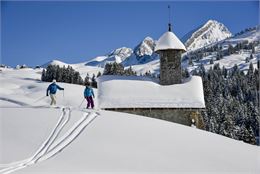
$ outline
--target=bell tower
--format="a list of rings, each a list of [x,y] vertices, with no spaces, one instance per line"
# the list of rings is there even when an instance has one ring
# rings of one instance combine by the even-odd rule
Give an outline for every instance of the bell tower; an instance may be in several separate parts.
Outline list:
[[[168,27],[168,31],[163,34],[159,39],[156,45],[155,50],[160,56],[160,84],[163,85],[167,85],[180,84],[182,79],[181,70],[181,54],[186,51],[186,49],[184,45],[177,37],[172,31],[172,26],[169,20]],[[170,11],[169,9],[169,13],[170,15]],[[170,9],[169,5],[168,8]],[[169,19],[170,21],[170,16]]]

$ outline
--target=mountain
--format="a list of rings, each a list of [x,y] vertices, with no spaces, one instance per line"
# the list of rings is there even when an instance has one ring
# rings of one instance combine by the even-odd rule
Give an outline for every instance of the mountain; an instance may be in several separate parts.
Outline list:
[[[185,45],[187,49],[188,50],[195,50],[216,42],[223,40],[231,36],[232,34],[225,25],[217,21],[213,20],[208,20],[204,25],[199,28],[194,32],[186,34],[183,38],[182,40],[188,39],[185,41]],[[191,35],[189,38],[187,37],[190,35]]]
[[[87,62],[85,65],[90,66],[95,66],[104,68],[106,63],[113,63],[111,62],[122,63],[124,61],[133,54],[133,50],[130,48],[124,47],[122,47],[114,50],[110,53],[106,55],[97,57]]]
[[[113,62],[122,63],[125,67],[130,66],[134,66],[143,65],[156,60],[159,59],[158,54],[154,53],[154,49],[157,42],[152,38],[148,36],[142,41],[133,49],[124,47],[116,49],[109,54],[104,56],[100,60],[100,57],[95,58],[87,62],[86,65],[92,66],[96,66],[104,68],[105,64],[109,62]],[[187,34],[181,39],[185,44],[188,50],[195,50],[220,41],[224,40],[232,35],[225,25],[221,23],[214,20],[209,20],[203,25],[193,30]]]
[[[154,40],[150,37],[146,37],[134,50],[134,53],[139,63],[144,63],[150,60],[154,53],[154,49],[156,44]]]
[[[154,41],[151,37],[147,37],[137,45],[133,50],[130,48],[124,47],[113,50],[112,52],[104,56],[99,57],[92,59],[86,63],[86,65],[91,66],[96,66],[104,68],[105,64],[114,62],[121,63],[125,66],[135,65],[139,64],[143,64],[155,59],[158,57],[154,52],[155,44],[155,39]]]
[[[111,59],[111,61],[116,61],[114,62],[120,63],[126,60],[126,58],[128,58],[133,52],[134,51],[130,48],[122,47],[123,48],[119,48],[111,52],[110,56],[109,54],[109,59]]]
[[[203,64],[206,70],[213,66],[213,65],[219,63],[220,67],[224,66],[228,69],[232,68],[235,65],[237,65],[239,69],[246,72],[249,68],[251,62],[256,69],[257,63],[260,59],[260,41],[259,26],[254,27],[248,28],[238,33],[231,37],[225,39],[221,41],[202,47],[204,48],[188,52],[183,55],[184,58],[182,63],[183,67],[187,68],[191,72],[202,64]],[[189,61],[185,58],[189,57]]]
[[[244,71],[248,70],[250,63],[254,63],[253,64],[255,68],[257,65],[257,61],[260,60],[260,36],[258,27],[251,27],[240,32],[231,37],[225,39],[211,44],[203,47],[204,49],[199,50],[189,51],[183,54],[182,59],[182,67],[183,69],[187,68],[191,72],[202,64],[203,64],[206,70],[213,66],[214,64],[219,63],[221,67],[224,66],[229,69],[232,68],[236,63],[240,69]],[[159,74],[159,70],[160,66],[159,58],[157,58],[143,64],[137,64],[132,66],[133,70],[140,74],[144,74],[149,71],[152,73]],[[239,44],[244,43],[246,49],[241,49],[231,54],[226,54],[229,46],[231,45],[234,47]],[[193,65],[189,65],[187,58],[186,60],[187,55],[191,57],[195,56],[193,60]],[[249,45],[254,45],[255,52],[253,54],[251,49],[249,49]],[[201,56],[198,61],[197,57],[196,52],[200,52]],[[219,59],[217,56],[221,52],[223,53],[223,57]],[[211,49],[211,47],[222,48],[217,50]],[[211,58],[214,62],[212,65],[210,62]],[[253,59],[245,60],[251,57],[251,53]]]
[[[146,55],[150,55],[150,57],[153,53],[155,46],[155,41],[150,37],[146,37],[134,50],[135,55],[139,58],[137,59],[139,59],[144,56]]]
[[[71,65],[63,62],[59,60],[54,60],[56,59],[52,60],[42,65],[42,66],[40,67],[47,68],[48,65],[57,65],[61,67],[65,66],[66,68],[68,65],[72,66]]]
[[[181,42],[184,43],[189,39],[190,39],[193,33],[201,28],[203,25],[200,25],[200,26],[192,30],[187,33],[179,40],[183,41]]]
[[[197,60],[193,59],[193,65],[188,65],[187,55],[193,55],[190,57],[196,57],[197,50],[188,51],[187,53],[183,54],[182,65],[183,68],[188,68],[189,72],[197,68],[200,64],[204,64],[205,68],[208,69],[214,64],[210,64],[210,59],[214,60],[214,63],[220,63],[220,65],[229,68],[233,67],[236,63],[243,70],[247,70],[251,61],[256,67],[257,60],[260,59],[260,42],[256,42],[260,40],[259,31],[257,27],[253,27],[240,32],[231,37],[231,34],[224,25],[216,21],[210,20],[204,25],[191,34],[192,33],[187,34],[184,38],[190,36],[187,42],[194,41],[190,46],[198,47],[200,45],[204,45],[200,51],[201,57]],[[127,69],[130,65],[137,74],[144,74],[148,72],[159,74],[160,63],[158,54],[154,52],[156,41],[150,37],[146,37],[133,49],[125,47],[118,48],[105,55],[94,58],[86,62],[75,64],[69,64],[56,60],[50,61],[42,66],[46,68],[48,64],[53,64],[63,66],[69,65],[79,72],[83,78],[88,74],[96,74],[103,71],[106,63],[113,62],[122,63]],[[235,52],[230,55],[223,54],[223,58],[216,61],[218,52],[213,50],[207,50],[207,48],[214,47],[218,47],[222,49],[222,52],[226,52],[230,44],[234,47],[241,43],[245,43],[249,45],[253,44],[255,49],[255,53],[253,53],[253,58],[248,62],[244,62],[251,54],[251,50],[245,50],[241,49],[241,51],[235,53]],[[223,39],[225,37],[229,38]]]

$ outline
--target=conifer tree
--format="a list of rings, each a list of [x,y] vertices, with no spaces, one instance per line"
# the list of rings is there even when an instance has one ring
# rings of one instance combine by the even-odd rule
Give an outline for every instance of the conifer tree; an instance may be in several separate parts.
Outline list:
[[[90,82],[90,77],[88,73],[87,74],[84,80],[84,84],[89,84]]]
[[[99,71],[97,75],[97,77],[100,77],[102,75],[100,71]]]
[[[46,71],[47,70],[43,69],[41,79],[42,81],[46,81]]]
[[[95,74],[93,74],[91,79],[92,83],[92,86],[95,88],[97,88],[97,83]]]

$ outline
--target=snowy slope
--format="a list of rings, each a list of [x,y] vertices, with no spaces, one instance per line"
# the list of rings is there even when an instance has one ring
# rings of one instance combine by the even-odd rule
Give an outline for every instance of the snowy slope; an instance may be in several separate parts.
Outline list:
[[[234,65],[238,65],[238,67],[242,70],[246,72],[249,68],[250,63],[253,63],[254,68],[258,67],[257,66],[257,61],[260,60],[260,44],[258,43],[255,47],[255,54],[254,52],[253,54],[251,50],[243,50],[243,49],[238,52],[236,52],[233,54],[226,56],[219,60],[216,60],[216,56],[217,52],[213,52],[209,54],[209,55],[202,58],[201,60],[192,62],[194,63],[193,67],[188,65],[188,60],[183,61],[182,64],[185,69],[187,67],[189,71],[191,71],[195,69],[201,64],[203,64],[206,69],[206,70],[213,66],[213,65],[217,63],[219,63],[220,67],[224,66],[228,69],[232,68]],[[255,29],[248,31],[247,31],[242,34],[237,35],[215,43],[208,46],[213,46],[217,45],[223,49],[221,50],[228,50],[226,49],[230,46],[229,45],[235,46],[239,43],[246,42],[250,43],[259,42],[260,40],[260,34],[256,27]],[[248,61],[250,62],[246,62],[246,58],[249,58],[252,53],[253,58]],[[212,58],[214,60],[214,64],[209,63]]]
[[[204,25],[194,32],[193,33],[191,36],[185,43],[187,50],[195,50],[216,42],[223,40],[231,36],[232,35],[228,29],[221,23],[217,21],[213,20],[208,20]]]
[[[27,106],[29,105],[40,106],[48,105],[50,101],[49,97],[45,97],[46,93],[47,86],[51,83],[45,82],[40,81],[42,69],[36,69],[36,70],[28,68],[29,69],[22,69],[18,70],[12,69],[2,69],[2,72],[0,74],[0,83],[1,81],[0,89],[0,93],[1,97],[0,104],[5,106],[5,104],[13,103],[13,105],[20,106],[18,105]],[[83,97],[84,86],[79,85],[75,85],[64,83],[58,83],[58,85],[65,88],[63,96],[63,91],[58,91],[57,93],[58,105],[63,105],[76,106],[80,105],[81,101],[82,101]],[[9,103],[5,101],[10,100]]]
[[[63,62],[59,60],[53,59],[55,60],[52,60],[42,65],[41,67],[46,68],[47,68],[48,65],[54,65],[62,67],[65,66],[65,67],[70,66],[72,66],[74,69],[74,66]]]
[[[48,84],[38,81],[40,70],[24,69],[20,70],[2,69],[0,76],[1,85],[0,92],[0,120],[1,125],[0,134],[0,171],[17,171],[13,173],[55,174],[60,173],[130,173],[166,173],[250,173],[255,174],[259,173],[260,153],[259,147],[251,145],[215,134],[165,121],[129,114],[95,110],[91,111],[78,109],[82,99],[83,86],[59,83],[65,90],[64,98],[62,92],[58,92],[58,105],[71,106],[72,110],[70,117],[63,115],[61,109],[46,108],[49,102],[48,98],[35,102],[38,99],[45,95],[45,90]]]
[[[106,63],[113,63],[111,62],[121,63],[127,59],[125,58],[127,58],[132,55],[133,51],[131,48],[124,47],[113,50],[111,53],[110,53],[107,55],[98,57],[90,60],[91,61],[86,62],[86,65],[91,66],[95,66],[104,68]]]
[[[98,66],[97,65],[99,64],[95,64],[94,61],[92,65],[88,65],[88,63],[86,62],[75,64],[70,64],[63,62],[59,60],[53,60],[46,63],[41,66],[43,68],[45,68],[49,65],[56,65],[62,67],[66,66],[64,67],[70,66],[75,70],[79,72],[83,79],[87,76],[87,74],[91,75],[93,74],[97,75],[99,71],[100,72],[103,72],[103,68]],[[101,62],[108,57],[102,56],[98,57],[97,57],[93,60],[97,61],[100,63]]]
[[[76,140],[60,153],[54,157],[16,172],[17,173],[42,173],[46,174],[67,173],[149,173],[153,172],[162,173],[166,172],[171,173],[244,173],[258,174],[259,170],[259,162],[260,148],[217,135],[192,128],[168,122],[134,115],[105,111],[101,111],[99,116],[92,122]],[[55,125],[58,119],[56,111],[49,111],[29,109],[15,110],[3,109],[5,127],[4,138],[11,135],[17,138],[22,146],[18,147],[8,141],[4,141],[4,154],[10,159],[3,162],[9,162],[13,160],[20,160],[28,157],[36,151],[40,144],[47,136],[51,129],[51,125]],[[18,124],[12,120],[19,120],[19,116],[15,114],[16,112],[20,112],[27,117]],[[73,113],[73,118],[80,119],[80,114]],[[6,118],[6,113],[15,113],[10,118]],[[34,126],[28,126],[28,121],[32,122]],[[46,111],[50,117],[43,115]],[[9,157],[9,153],[13,154],[12,158]],[[43,121],[46,126],[41,126]],[[29,138],[34,141],[28,141]]]
[[[239,34],[237,35],[226,39],[220,42],[220,45],[221,43],[223,47],[230,45],[228,44],[234,45],[238,43],[242,43],[242,42],[246,41],[250,43],[250,42],[259,41],[260,39],[260,35],[259,28],[255,27],[255,29],[248,31],[243,32],[245,33]],[[214,43],[217,44],[219,43]]]

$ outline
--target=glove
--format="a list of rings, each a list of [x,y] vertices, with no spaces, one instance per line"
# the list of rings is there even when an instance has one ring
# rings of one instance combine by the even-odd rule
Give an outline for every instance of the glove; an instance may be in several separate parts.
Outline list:
[[[46,96],[49,96],[47,93]]]
[[[63,90],[64,90],[64,88],[60,89]]]

